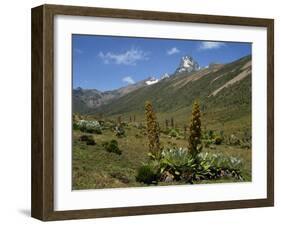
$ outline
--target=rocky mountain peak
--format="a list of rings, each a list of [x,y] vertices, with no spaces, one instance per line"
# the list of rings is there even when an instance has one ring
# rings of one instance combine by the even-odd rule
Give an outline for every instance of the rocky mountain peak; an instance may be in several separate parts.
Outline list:
[[[199,70],[199,64],[190,56],[183,56],[181,59],[180,63],[178,68],[177,68],[175,73],[190,72]]]

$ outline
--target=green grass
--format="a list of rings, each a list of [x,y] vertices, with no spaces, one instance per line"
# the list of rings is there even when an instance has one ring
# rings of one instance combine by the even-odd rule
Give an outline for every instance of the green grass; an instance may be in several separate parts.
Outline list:
[[[93,146],[88,146],[85,142],[79,141],[79,136],[86,134],[76,130],[73,131],[73,189],[115,188],[148,186],[141,183],[136,182],[135,178],[137,168],[141,166],[143,163],[148,161],[148,148],[146,136],[142,135],[141,130],[131,126],[125,127],[126,137],[122,138],[117,138],[112,130],[103,130],[102,134],[93,135],[97,144]],[[204,148],[202,152],[221,153],[227,155],[236,156],[244,160],[244,166],[241,170],[246,181],[251,181],[251,150],[240,148],[236,146],[228,146],[223,144],[221,145],[216,145],[214,149]],[[172,138],[161,133],[160,139],[162,144],[165,148],[175,145],[179,147],[187,147],[187,139],[186,141],[182,135],[180,138]],[[118,141],[119,147],[122,151],[121,155],[107,152],[102,145],[103,142],[111,140],[111,139],[115,139]],[[201,183],[235,182],[235,179],[226,179],[222,179],[217,181],[201,181]],[[183,184],[180,182],[164,183],[162,182],[158,185]],[[139,134],[138,138],[136,138],[135,134]]]

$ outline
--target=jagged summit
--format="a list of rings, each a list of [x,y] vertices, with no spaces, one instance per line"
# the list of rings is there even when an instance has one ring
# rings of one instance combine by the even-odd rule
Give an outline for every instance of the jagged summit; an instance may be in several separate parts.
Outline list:
[[[161,76],[161,80],[164,79],[169,78],[171,76],[167,73],[165,73]]]
[[[196,71],[200,69],[199,64],[190,56],[183,56],[181,59],[180,63],[178,68],[177,68],[175,73],[178,74],[176,73],[189,72]]]

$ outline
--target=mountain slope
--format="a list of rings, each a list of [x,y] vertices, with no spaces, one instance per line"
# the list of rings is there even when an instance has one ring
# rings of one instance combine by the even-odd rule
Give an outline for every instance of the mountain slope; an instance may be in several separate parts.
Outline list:
[[[171,112],[183,108],[190,107],[194,99],[200,99],[200,102],[207,107],[227,107],[236,106],[242,104],[249,108],[251,101],[251,57],[247,56],[229,64],[223,65],[214,65],[211,67],[191,72],[182,73],[170,77],[150,86],[143,86],[106,104],[92,110],[91,113],[102,113],[109,116],[112,115],[125,114],[131,112],[143,112],[143,108],[145,101],[149,100],[153,102],[153,106],[159,112]]]
[[[83,89],[79,87],[73,90],[72,96],[73,100],[73,112],[85,113],[89,113],[90,112],[94,109],[96,109],[103,105],[111,102],[121,97],[146,85],[146,82],[150,81],[152,79],[150,78],[147,79],[121,88],[115,90],[102,92],[95,89]]]

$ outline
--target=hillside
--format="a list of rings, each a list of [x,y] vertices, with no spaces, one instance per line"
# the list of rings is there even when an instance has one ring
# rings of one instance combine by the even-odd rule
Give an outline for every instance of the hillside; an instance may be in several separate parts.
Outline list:
[[[231,63],[223,65],[221,64],[213,64],[208,67],[199,70],[185,71],[171,75],[152,85],[146,85],[144,81],[136,84],[130,89],[124,87],[120,89],[103,93],[93,90],[83,90],[83,95],[84,99],[91,99],[96,101],[95,105],[83,104],[77,90],[73,92],[73,98],[74,112],[93,114],[102,114],[108,117],[115,117],[121,115],[128,118],[130,114],[135,114],[143,118],[144,107],[144,103],[148,100],[152,101],[154,107],[160,117],[164,120],[165,117],[176,117],[179,122],[186,121],[186,114],[189,114],[192,102],[197,98],[200,102],[202,110],[207,119],[208,123],[217,122],[223,122],[233,121],[244,118],[250,119],[251,105],[251,56],[246,56]],[[79,97],[81,101],[76,101]],[[246,127],[250,126],[248,122]],[[249,122],[252,120],[245,120]]]

